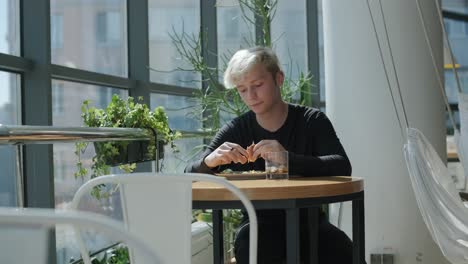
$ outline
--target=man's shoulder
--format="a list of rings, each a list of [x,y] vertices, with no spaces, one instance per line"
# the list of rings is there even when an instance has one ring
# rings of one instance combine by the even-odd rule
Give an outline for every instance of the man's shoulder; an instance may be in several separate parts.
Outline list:
[[[231,122],[232,122],[236,123],[249,121],[253,118],[255,118],[255,114],[251,111],[250,110],[246,112],[237,117],[233,118]]]
[[[250,122],[251,122],[252,118],[255,118],[255,116],[252,111],[248,111],[248,112],[242,114],[242,115],[235,117],[229,121],[227,122],[225,126],[228,128],[239,128],[239,126],[241,126],[245,125]]]
[[[296,115],[298,115],[304,118],[309,121],[319,119],[325,117],[325,115],[320,109],[312,107],[302,105],[294,104],[289,104],[290,110]]]

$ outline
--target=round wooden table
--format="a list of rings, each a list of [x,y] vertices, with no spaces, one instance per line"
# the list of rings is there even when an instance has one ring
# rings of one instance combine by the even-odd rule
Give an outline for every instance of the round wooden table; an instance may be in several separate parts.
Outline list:
[[[363,179],[354,177],[334,176],[336,177],[292,177],[288,180],[243,180],[231,181],[234,185],[242,190],[250,200],[264,200],[293,199],[333,196],[338,196],[356,193],[364,190]],[[226,189],[219,185],[209,182],[197,182],[192,185],[192,199],[195,201],[227,201],[238,200],[236,196]]]
[[[310,238],[310,250],[309,263],[316,263],[317,253],[318,212],[321,205],[325,204],[348,201],[352,201],[353,237],[354,247],[353,264],[364,264],[364,186],[362,178],[340,176],[328,177],[292,177],[288,180],[244,180],[230,181],[236,186],[241,189],[252,202],[256,209],[280,209],[286,211],[286,226],[287,264],[300,263],[299,244],[299,209],[308,207]],[[192,186],[193,208],[202,209],[213,209],[214,263],[223,263],[223,257],[222,238],[222,209],[238,209],[243,207],[240,201],[228,190],[214,183],[200,182],[195,182]]]

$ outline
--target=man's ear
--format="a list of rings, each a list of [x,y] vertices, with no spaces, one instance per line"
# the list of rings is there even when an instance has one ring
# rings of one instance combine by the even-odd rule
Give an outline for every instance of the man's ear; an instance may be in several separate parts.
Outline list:
[[[284,74],[281,70],[277,72],[275,76],[275,81],[277,86],[280,87],[283,85],[284,79]]]

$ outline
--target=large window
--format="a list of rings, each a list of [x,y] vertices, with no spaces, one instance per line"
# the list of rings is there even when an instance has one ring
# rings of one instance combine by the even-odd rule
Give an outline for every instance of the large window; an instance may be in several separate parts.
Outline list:
[[[127,63],[127,36],[126,1],[122,0],[110,1],[89,1],[81,0],[77,1],[51,0],[51,41],[52,63],[74,68],[120,76],[127,77],[128,70]]]
[[[53,85],[54,89],[52,94],[53,102],[52,108],[57,109],[62,108],[62,111],[54,112],[53,119],[53,125],[58,126],[82,126],[81,113],[81,105],[84,100],[90,100],[92,106],[99,108],[105,108],[110,101],[111,94],[117,94],[125,98],[127,95],[127,91],[119,89],[115,89],[77,83],[54,80]],[[70,202],[74,193],[82,183],[80,179],[75,179],[74,174],[76,170],[76,164],[77,158],[74,152],[75,149],[74,144],[54,144],[55,194],[55,199],[56,207],[63,207],[66,203]],[[91,162],[90,158],[95,153],[91,143],[84,156],[84,163],[89,165]]]
[[[52,14],[51,17],[51,49],[55,51],[56,50],[63,48],[63,32],[64,34],[63,26],[63,15],[61,14]]]
[[[455,61],[455,69],[458,74],[463,92],[468,93],[468,51],[466,47],[468,47],[468,1],[464,0],[444,0],[442,3],[445,14],[444,22],[446,31],[448,35]],[[445,88],[450,103],[455,111],[455,118],[458,122],[459,118],[458,107],[458,89],[456,79],[452,67],[448,49],[445,48],[444,56],[445,76]],[[453,127],[451,122],[447,119],[448,134],[453,134]]]
[[[16,146],[0,145],[0,167],[2,172],[0,175],[0,206],[13,206],[17,205],[17,174],[18,172],[16,164]],[[16,125],[20,124],[19,113],[19,90],[20,84],[19,75],[2,72],[0,70],[0,124],[9,125]]]
[[[96,31],[96,38],[99,43],[105,45],[119,45],[121,41],[122,36],[121,29],[122,21],[121,17],[121,13],[117,11],[105,11],[97,13],[96,24],[97,24]]]
[[[306,23],[305,0],[291,0],[289,1],[278,1],[277,11],[271,25],[271,33],[272,44],[281,62],[286,75],[290,77],[293,80],[297,80],[301,72],[303,73],[307,73],[307,44]]]
[[[19,0],[0,0],[0,53],[4,53],[14,55],[19,55],[20,52],[19,48],[20,44],[19,39],[20,39],[19,22]]]
[[[222,81],[223,71],[234,52],[241,48],[249,47],[255,45],[255,32],[254,27],[256,26],[249,21],[254,21],[253,14],[248,9],[244,9],[245,14],[242,11],[237,0],[224,0],[220,1],[217,1],[217,24],[218,36],[217,40],[218,46],[218,63],[220,71],[219,77]]]
[[[185,60],[184,56],[180,54],[173,41],[175,39],[180,39],[187,48],[198,40],[200,27],[200,8],[198,0],[149,0],[149,23],[150,67],[153,69],[150,73],[150,78],[152,82],[181,86],[182,87],[200,87],[201,75],[192,71],[193,66]]]
[[[193,111],[194,101],[189,98],[181,96],[176,96],[160,94],[151,94],[151,109],[160,106],[164,107],[168,116],[170,128],[174,130],[191,131],[196,131],[201,128],[201,122],[199,117],[196,117],[190,114]],[[184,169],[187,163],[195,157],[203,143],[202,138],[194,138],[190,139],[188,138],[175,141],[177,152],[173,151],[170,146],[165,146],[165,157],[162,166],[162,170],[168,172],[175,172],[173,171],[183,172]]]
[[[128,95],[126,90],[116,89],[105,87],[53,80],[53,86],[52,95],[53,103],[52,108],[55,110],[61,109],[61,111],[54,111],[53,116],[53,125],[58,126],[82,126],[82,121],[80,116],[81,110],[81,105],[84,100],[91,100],[92,105],[99,108],[105,108],[110,101],[109,95],[116,94],[124,98]],[[71,143],[54,143],[53,148],[55,202],[55,207],[64,209],[71,201],[78,188],[89,178],[75,178],[77,157],[74,153],[75,149],[75,145]],[[78,259],[79,253],[77,249],[66,245],[67,238],[72,236],[72,234],[64,234],[61,229],[57,231],[57,257],[58,263],[68,263],[71,258]],[[94,148],[91,142],[84,153],[80,156],[85,167],[91,167],[91,159],[94,155]],[[102,202],[95,199],[90,199],[85,206],[87,210],[97,210],[102,209]],[[88,246],[93,250],[99,249],[99,238]]]
[[[18,165],[17,152],[17,147],[5,145],[0,145],[0,166],[2,173],[0,176],[0,206],[15,206],[20,204],[17,191],[20,186],[18,180],[20,173]],[[20,0],[0,0],[0,53],[18,56],[20,55],[20,33],[19,12]],[[21,76],[15,73],[0,71],[0,125],[16,125],[21,124],[20,102]]]

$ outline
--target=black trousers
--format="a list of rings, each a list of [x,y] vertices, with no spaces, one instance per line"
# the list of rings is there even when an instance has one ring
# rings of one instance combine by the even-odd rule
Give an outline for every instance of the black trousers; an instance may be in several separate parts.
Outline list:
[[[284,213],[275,215],[263,215],[258,212],[258,264],[283,264],[286,260],[286,243],[285,220]],[[322,212],[319,217],[318,240],[318,256],[319,264],[352,264],[353,249],[352,242],[346,234],[335,226],[328,222],[325,215]],[[235,243],[234,247],[237,264],[248,264],[249,250],[249,225],[248,220],[244,220],[237,231]],[[308,234],[306,225],[301,224],[300,230],[301,238],[301,260],[305,259],[305,253],[307,253],[308,240],[306,234]],[[301,222],[305,221],[301,214]]]

